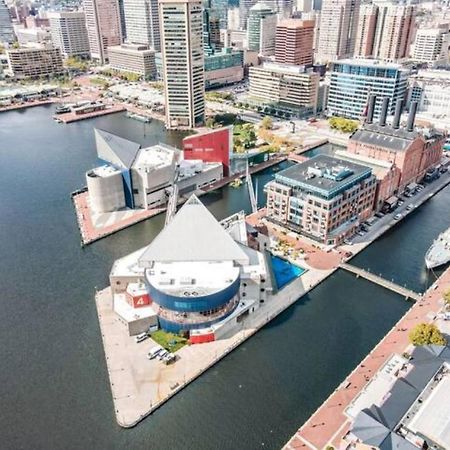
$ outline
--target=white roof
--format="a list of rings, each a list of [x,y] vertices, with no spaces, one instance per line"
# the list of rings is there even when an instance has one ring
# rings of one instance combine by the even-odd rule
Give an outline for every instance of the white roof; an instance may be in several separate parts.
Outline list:
[[[216,219],[198,199],[195,195],[192,195],[175,216],[146,249],[139,260],[141,266],[148,267],[155,261],[163,262],[180,261],[184,262],[195,261],[234,261],[244,264],[248,264],[248,256],[224,229]]]

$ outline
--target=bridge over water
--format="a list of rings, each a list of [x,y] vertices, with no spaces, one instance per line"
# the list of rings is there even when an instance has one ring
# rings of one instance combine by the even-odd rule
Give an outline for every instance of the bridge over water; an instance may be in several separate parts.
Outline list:
[[[422,295],[418,293],[403,286],[401,286],[392,281],[387,280],[380,276],[372,273],[366,270],[352,265],[347,263],[341,263],[339,267],[358,276],[366,279],[385,288],[397,293],[403,296],[407,299],[411,299],[415,301],[419,301],[422,297]]]

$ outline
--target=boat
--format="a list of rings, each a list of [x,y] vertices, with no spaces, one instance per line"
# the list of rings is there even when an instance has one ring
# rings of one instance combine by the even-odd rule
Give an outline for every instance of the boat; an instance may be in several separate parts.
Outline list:
[[[71,108],[67,105],[59,105],[61,106],[57,106],[55,110],[55,114],[60,114],[67,113],[71,112]]]
[[[140,121],[144,123],[149,123],[151,120],[152,119],[146,116],[134,113],[129,113],[131,112],[127,113],[127,117],[133,119]]]
[[[439,235],[428,250],[425,256],[425,262],[428,269],[435,268],[445,264],[450,261],[450,226],[448,229]]]

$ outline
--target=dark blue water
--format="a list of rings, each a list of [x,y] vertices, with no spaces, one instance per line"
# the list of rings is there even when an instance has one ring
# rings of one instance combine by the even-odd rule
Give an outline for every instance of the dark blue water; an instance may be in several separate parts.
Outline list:
[[[0,113],[0,362],[0,449],[7,449],[240,449],[279,448],[308,417],[409,307],[408,303],[390,292],[344,272],[338,272],[284,313],[134,429],[124,430],[116,425],[93,296],[95,287],[107,286],[109,271],[114,260],[150,242],[162,227],[164,218],[160,216],[134,226],[85,248],[80,247],[79,235],[69,194],[84,184],[84,172],[96,163],[93,135],[93,125],[146,144],[162,141],[176,144],[182,136],[175,134],[167,135],[161,124],[154,122],[145,126],[119,114],[68,125],[57,124],[50,119],[51,108],[39,107],[25,111]],[[418,267],[422,266],[422,247],[433,238],[443,217],[450,217],[449,191],[439,194],[425,209],[412,216],[409,224],[401,225],[359,257],[362,264],[369,263],[403,279],[411,286],[417,282]],[[249,201],[244,188],[227,188],[202,198],[217,217],[221,218],[241,209],[249,211]],[[264,199],[262,188],[273,172],[269,171],[256,177],[260,200]],[[403,249],[405,232],[414,237]]]
[[[319,155],[330,155],[332,156],[337,150],[341,150],[345,148],[343,146],[329,143],[326,143],[307,151],[303,153],[303,155],[310,158]]]

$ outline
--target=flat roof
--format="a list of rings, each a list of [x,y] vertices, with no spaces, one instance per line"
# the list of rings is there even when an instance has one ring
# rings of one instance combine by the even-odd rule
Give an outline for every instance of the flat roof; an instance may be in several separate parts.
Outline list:
[[[178,152],[176,148],[164,145],[159,144],[139,150],[138,154],[133,164],[133,168],[149,170],[151,171],[155,170],[172,165]]]
[[[407,69],[400,64],[396,63],[386,62],[375,59],[357,58],[348,58],[346,59],[342,59],[334,61],[333,60],[333,64],[347,64],[357,66],[375,67],[382,68]]]
[[[336,195],[343,190],[349,187],[358,180],[366,178],[371,175],[371,168],[342,159],[326,155],[318,155],[308,160],[290,167],[282,171],[275,174],[276,181],[295,187],[301,188],[305,190],[309,190],[328,197]]]

